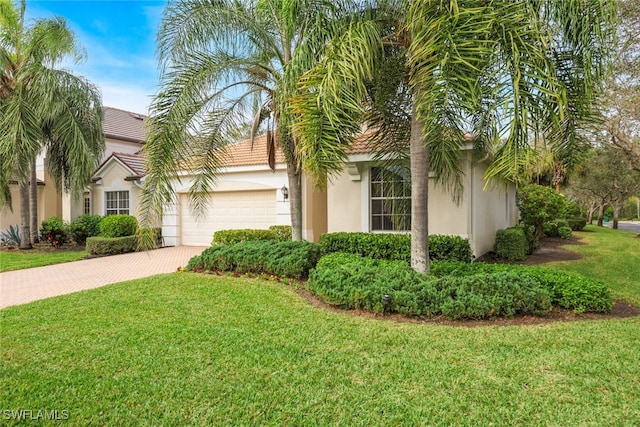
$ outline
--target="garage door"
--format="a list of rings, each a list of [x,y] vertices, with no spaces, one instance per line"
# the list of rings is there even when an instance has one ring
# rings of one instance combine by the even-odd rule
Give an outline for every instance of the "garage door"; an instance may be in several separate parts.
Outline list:
[[[191,246],[210,246],[214,231],[226,229],[241,229],[246,228],[265,229],[276,223],[276,190],[261,190],[257,191],[227,192],[213,193],[210,199],[207,214],[198,222],[190,212],[187,195],[181,195],[180,204],[181,232],[181,239],[182,245]]]

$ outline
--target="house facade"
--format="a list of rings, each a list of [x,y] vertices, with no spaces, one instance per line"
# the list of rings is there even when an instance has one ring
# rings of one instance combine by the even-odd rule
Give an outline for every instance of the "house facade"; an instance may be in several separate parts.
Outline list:
[[[83,213],[106,215],[109,211],[106,206],[124,206],[126,200],[135,205],[137,201],[139,188],[134,180],[117,186],[117,178],[113,177],[110,169],[105,171],[107,161],[117,152],[121,158],[128,159],[127,164],[138,164],[126,156],[132,156],[142,158],[139,154],[145,142],[144,124],[147,117],[139,114],[109,107],[104,107],[103,129],[105,137],[105,152],[101,160],[102,164],[97,173],[104,174],[110,185],[118,188],[113,190],[119,193],[111,193],[99,190],[105,181],[88,184],[82,199],[73,199],[70,194],[65,192],[58,192],[52,179],[45,168],[45,159],[42,155],[37,159],[36,166],[38,182],[38,216],[39,222],[53,216],[61,216],[67,223]],[[12,204],[13,210],[7,206],[3,206],[0,211],[0,230],[5,230],[11,225],[19,225],[21,221],[20,215],[19,190],[19,184],[11,184]],[[128,171],[125,177],[134,175],[136,171]]]
[[[267,228],[272,225],[290,225],[289,202],[285,195],[288,183],[284,158],[278,153],[275,172],[267,167],[266,140],[264,136],[255,139],[252,151],[250,140],[232,145],[230,158],[209,198],[209,203],[205,214],[200,217],[192,213],[189,205],[188,192],[194,177],[185,171],[177,188],[177,196],[172,204],[165,206],[162,226],[165,243],[169,245],[182,245],[207,246],[211,244],[213,233],[218,230],[245,228]],[[303,177],[303,238],[315,242],[324,232],[410,232],[410,180],[406,169],[382,164],[376,161],[366,147],[366,141],[359,141],[352,146],[347,164],[341,173],[331,179],[325,191],[318,191],[307,177]],[[430,182],[429,193],[429,229],[431,234],[457,235],[469,239],[474,254],[478,256],[492,250],[496,231],[516,224],[518,215],[515,205],[515,187],[504,182],[487,185],[483,178],[487,164],[474,162],[470,146],[461,158],[464,175],[464,188],[459,203],[454,202],[450,193]]]

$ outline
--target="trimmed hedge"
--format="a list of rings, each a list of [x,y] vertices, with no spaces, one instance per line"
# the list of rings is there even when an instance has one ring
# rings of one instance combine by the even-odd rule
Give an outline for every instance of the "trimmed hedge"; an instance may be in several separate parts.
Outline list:
[[[69,233],[74,241],[82,246],[86,243],[86,239],[90,237],[98,236],[100,232],[100,224],[102,220],[102,216],[98,215],[83,214],[73,219],[69,226]]]
[[[537,279],[512,272],[485,273],[472,276],[448,276],[440,278],[432,275],[415,273],[405,262],[379,260],[363,257],[357,255],[337,252],[323,257],[311,273],[307,286],[310,291],[325,301],[345,308],[362,309],[378,313],[396,312],[408,315],[442,315],[454,319],[470,318],[477,319],[499,316],[512,316],[518,314],[545,314],[551,308],[549,291],[539,286]]]
[[[568,217],[566,220],[568,225],[572,231],[581,231],[585,228],[587,224],[587,220],[585,218],[581,217]]]
[[[457,262],[440,262],[431,264],[430,274],[440,278],[451,275],[459,277],[486,273],[511,272],[524,276],[532,277],[538,280],[541,287],[548,291],[553,305],[579,312],[599,312],[606,313],[611,311],[612,305],[611,295],[606,285],[600,281],[575,274],[542,267],[517,265],[476,263],[469,264]]]
[[[104,237],[100,236],[87,238],[86,243],[86,249],[90,254],[97,255],[110,255],[133,252],[137,249],[137,236],[133,235],[134,236],[110,237]]]
[[[287,226],[272,226],[268,229],[240,229],[220,230],[214,233],[212,244],[219,245],[231,245],[247,241],[291,241],[291,227]]]
[[[356,232],[339,232],[335,233],[326,233],[320,236],[319,244],[324,255],[336,252],[347,252],[370,258],[395,260],[409,262],[411,257],[411,237],[407,234],[383,234]],[[473,255],[468,241],[458,236],[429,235],[430,260],[443,260],[471,262]]]
[[[115,215],[108,215],[102,218],[100,225],[100,236],[107,238],[111,238],[135,235],[138,227],[137,219],[134,216],[122,214]]]
[[[240,273],[263,273],[300,279],[308,277],[310,269],[315,266],[320,256],[320,250],[318,245],[304,241],[295,241],[280,242],[268,241],[246,241],[231,245],[216,245],[206,249],[202,254],[191,259],[186,267],[187,271],[232,271]]]
[[[530,247],[524,231],[520,226],[515,228],[501,229],[496,232],[496,237],[494,249],[497,257],[506,259],[510,261],[517,261],[525,259]]]

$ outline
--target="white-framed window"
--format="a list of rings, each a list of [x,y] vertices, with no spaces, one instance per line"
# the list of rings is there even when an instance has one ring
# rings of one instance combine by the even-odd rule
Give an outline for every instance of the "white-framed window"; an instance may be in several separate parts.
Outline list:
[[[90,193],[86,193],[84,194],[84,198],[83,213],[86,214],[92,214],[92,210],[91,195]]]
[[[371,168],[370,191],[370,225],[371,231],[409,231],[411,227],[411,189],[410,172],[408,168],[398,165],[390,165],[388,166]]]
[[[105,194],[105,215],[120,214],[129,214],[129,191],[106,191]]]

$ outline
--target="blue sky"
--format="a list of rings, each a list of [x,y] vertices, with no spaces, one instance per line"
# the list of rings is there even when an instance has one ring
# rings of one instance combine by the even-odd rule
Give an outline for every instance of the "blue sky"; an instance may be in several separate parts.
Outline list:
[[[86,52],[86,58],[81,64],[65,63],[63,66],[88,79],[101,88],[103,105],[146,114],[152,96],[158,89],[158,68],[155,54],[156,50],[155,39],[166,0],[27,0],[26,17],[27,21],[37,18],[62,17],[75,34]]]

